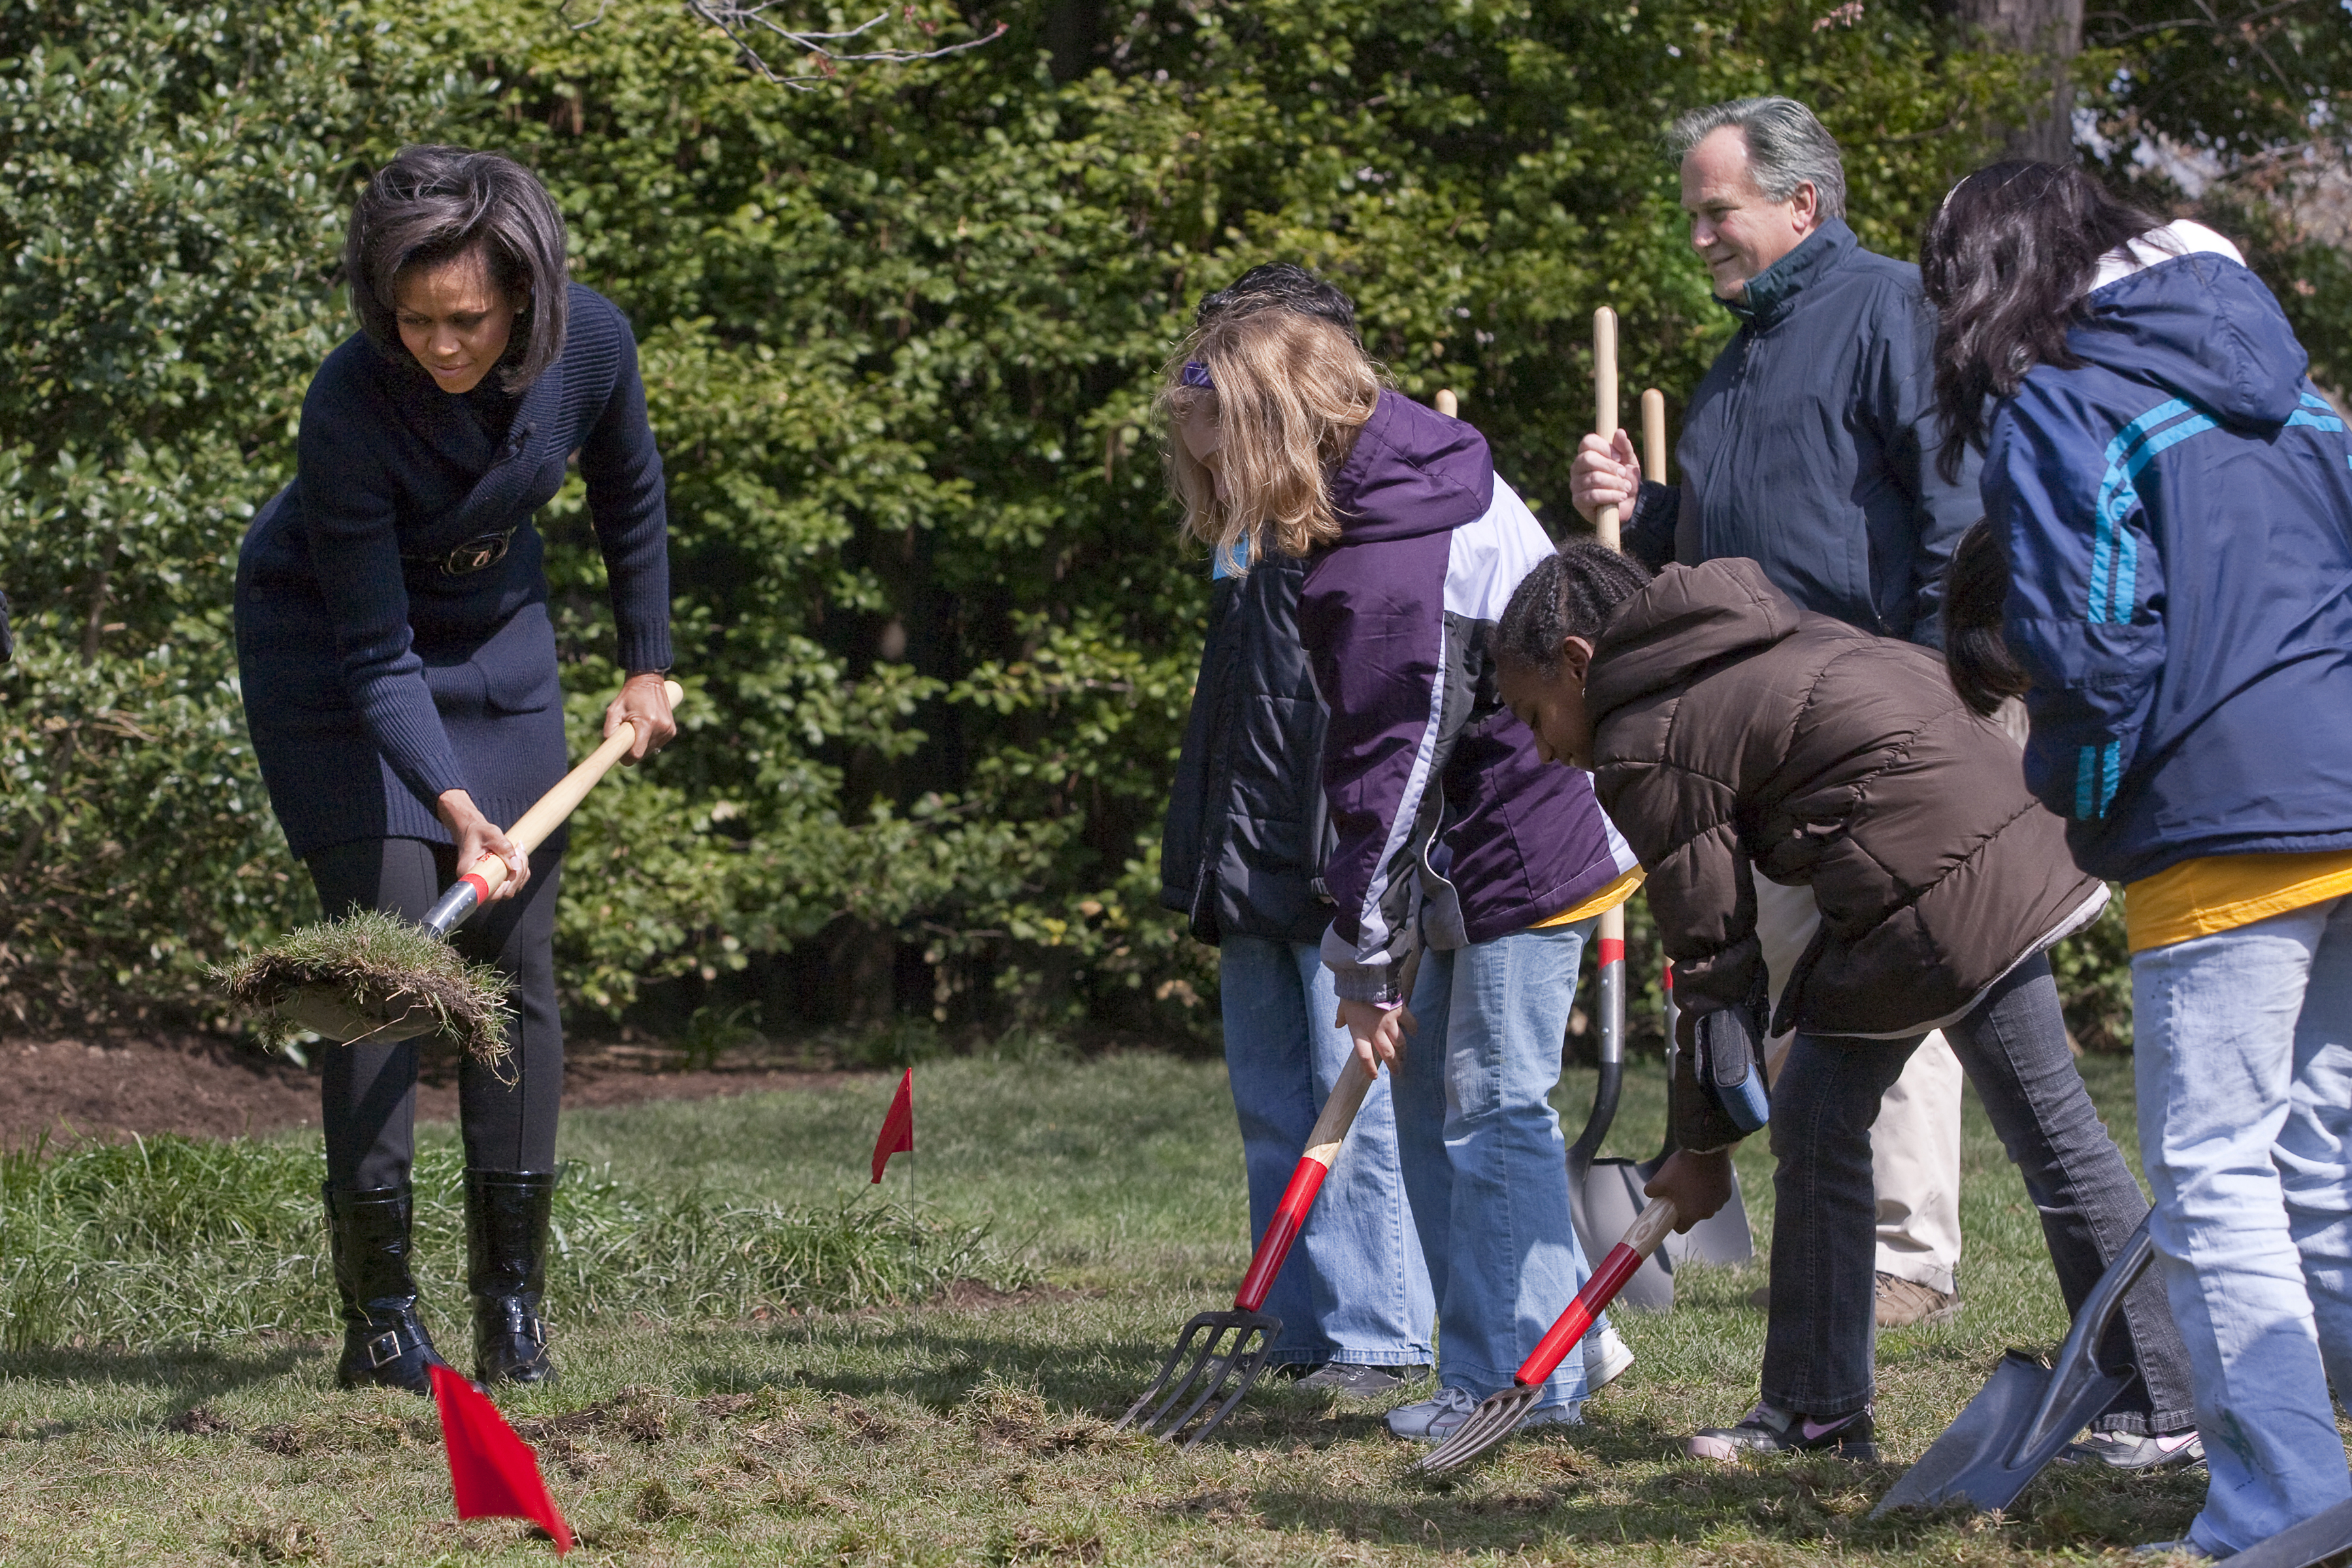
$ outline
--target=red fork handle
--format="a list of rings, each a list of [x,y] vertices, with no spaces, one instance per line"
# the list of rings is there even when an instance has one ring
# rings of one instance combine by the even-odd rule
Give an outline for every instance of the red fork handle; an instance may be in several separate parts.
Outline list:
[[[1371,1072],[1351,1055],[1308,1138],[1308,1144],[1264,1235],[1259,1240],[1235,1300],[1236,1310],[1254,1312],[1260,1309],[1308,1215],[1322,1184],[1372,1081]]]
[[[1649,1204],[1524,1362],[1514,1375],[1517,1384],[1534,1387],[1545,1382],[1571,1350],[1588,1334],[1599,1316],[1671,1231],[1678,1212],[1671,1200],[1660,1199]]]

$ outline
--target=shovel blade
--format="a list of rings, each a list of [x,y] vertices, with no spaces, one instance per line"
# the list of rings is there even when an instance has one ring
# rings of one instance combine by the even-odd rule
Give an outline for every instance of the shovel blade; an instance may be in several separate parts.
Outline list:
[[[430,1008],[420,1001],[402,1001],[371,1006],[360,1004],[340,987],[316,983],[299,987],[278,1005],[276,1012],[290,1022],[340,1045],[362,1039],[380,1044],[394,1043],[432,1032],[439,1026]]]
[[[1268,1314],[1238,1310],[1198,1314],[1187,1323],[1155,1381],[1116,1424],[1114,1430],[1132,1429],[1171,1443],[1184,1436],[1181,1447],[1194,1447],[1232,1414],[1265,1368],[1273,1342],[1281,1331],[1282,1321]]]
[[[2067,1405],[2053,1411],[2038,1434],[2031,1432],[2055,1374],[2035,1356],[2013,1349],[2007,1352],[1987,1384],[1876,1506],[1873,1518],[1898,1508],[1965,1501],[1979,1511],[2005,1510],[2077,1433],[2105,1412],[2133,1375],[2097,1371],[2081,1380]]]

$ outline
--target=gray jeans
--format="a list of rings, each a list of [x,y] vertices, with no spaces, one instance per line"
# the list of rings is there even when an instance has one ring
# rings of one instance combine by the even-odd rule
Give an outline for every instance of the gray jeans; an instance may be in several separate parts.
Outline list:
[[[1771,1138],[1778,1163],[1763,1399],[1824,1422],[1861,1410],[1874,1395],[1875,1215],[1869,1132],[1882,1097],[1922,1039],[1877,1040],[1798,1035],[1771,1091]],[[1969,1016],[1944,1031],[2036,1205],[2068,1312],[2075,1310],[2147,1211],[2147,1203],[2098,1117],[2067,1047],[2056,990],[2046,958],[2036,954],[1999,983]],[[2195,1425],[2186,1352],[2153,1271],[2127,1296],[2122,1316],[2100,1348],[2108,1367],[2136,1364],[2141,1373],[2098,1429],[2172,1434]]]

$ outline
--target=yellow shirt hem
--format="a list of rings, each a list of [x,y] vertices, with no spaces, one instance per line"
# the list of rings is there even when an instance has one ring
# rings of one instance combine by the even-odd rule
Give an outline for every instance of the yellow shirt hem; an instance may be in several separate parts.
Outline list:
[[[1636,866],[1584,900],[1559,913],[1536,922],[1528,929],[1540,930],[1575,923],[1596,916],[1625,902],[1641,886],[1645,877],[1643,869]]]
[[[2305,854],[2247,854],[2191,859],[2126,886],[2126,919],[2128,947],[2134,953],[2214,934],[2352,892],[2352,852],[2326,851]]]

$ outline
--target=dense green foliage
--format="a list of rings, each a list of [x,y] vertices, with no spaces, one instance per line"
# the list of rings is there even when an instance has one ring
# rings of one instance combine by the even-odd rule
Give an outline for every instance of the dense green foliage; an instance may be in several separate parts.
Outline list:
[[[1807,3],[1293,0],[1018,7],[1007,36],[973,52],[791,93],[740,68],[724,39],[666,0],[614,0],[584,29],[542,1],[0,4],[0,583],[18,603],[25,648],[0,678],[0,1020],[163,1005],[208,1016],[200,969],[315,913],[260,792],[239,715],[227,608],[238,532],[286,475],[307,376],[349,324],[334,270],[344,212],[364,174],[404,140],[446,140],[506,149],[541,171],[572,223],[576,271],[634,320],[668,471],[686,733],[656,763],[590,798],[574,840],[559,940],[574,1005],[618,1011],[655,980],[681,1009],[764,1004],[766,1026],[901,1012],[953,1023],[1073,1017],[1164,1027],[1201,1023],[1213,966],[1158,906],[1158,824],[1196,659],[1206,573],[1175,541],[1147,410],[1193,297],[1263,258],[1304,258],[1357,292],[1370,343],[1408,393],[1455,387],[1509,477],[1565,532],[1565,459],[1589,417],[1587,321],[1603,301],[1623,313],[1628,384],[1688,388],[1729,328],[1688,256],[1656,132],[1675,110],[1738,93],[1779,89],[1813,101],[1847,148],[1854,222],[1871,245],[1901,255],[1948,181],[1994,149],[2027,77],[2019,60],[1964,52],[1927,5],[1820,13]],[[585,736],[618,676],[576,481],[543,516],[575,733]],[[916,12],[949,41],[971,28],[937,5]]]

